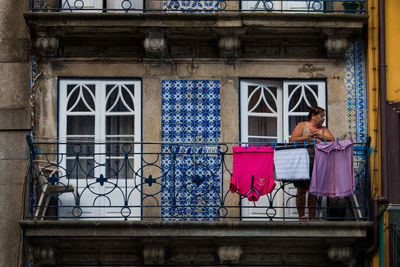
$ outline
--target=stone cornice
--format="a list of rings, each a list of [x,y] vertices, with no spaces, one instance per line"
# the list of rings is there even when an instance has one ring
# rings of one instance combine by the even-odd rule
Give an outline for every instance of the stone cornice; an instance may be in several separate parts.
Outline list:
[[[38,27],[92,27],[96,28],[113,27],[123,28],[128,27],[158,27],[162,28],[167,27],[190,28],[213,27],[222,28],[226,27],[230,28],[234,28],[250,26],[255,26],[271,28],[312,28],[353,29],[362,29],[367,23],[368,19],[368,15],[364,14],[291,14],[265,13],[239,13],[201,14],[158,13],[139,13],[119,14],[111,13],[107,14],[99,13],[44,13],[33,12],[23,14],[29,26],[34,25]]]
[[[279,237],[296,238],[325,238],[329,237],[338,238],[365,238],[367,230],[372,227],[372,222],[331,222],[327,221],[315,222],[174,222],[118,221],[33,221],[25,220],[19,222],[27,237],[39,236],[86,237],[92,236],[113,237],[123,236],[152,237],[198,237],[202,238],[209,237],[246,237],[269,238]]]

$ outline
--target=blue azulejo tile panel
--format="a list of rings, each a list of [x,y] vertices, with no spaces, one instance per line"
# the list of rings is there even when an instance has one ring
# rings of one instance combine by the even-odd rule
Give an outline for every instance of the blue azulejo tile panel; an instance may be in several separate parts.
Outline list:
[[[350,43],[345,55],[346,59],[345,70],[345,84],[346,94],[345,92],[346,100],[346,119],[348,134],[350,136],[357,142],[364,142],[368,135],[367,114],[367,98],[366,71],[365,48],[364,42],[360,41],[354,41]]]
[[[163,0],[163,12],[170,12],[193,13],[197,13],[201,12],[208,13],[214,13],[224,9],[226,4],[225,1],[215,0]]]
[[[345,78],[346,114],[347,134],[352,137],[355,142],[365,142],[368,135],[367,114],[367,100],[366,96],[367,92],[366,77],[366,71],[365,48],[364,42],[360,41],[354,41],[350,43],[345,55],[346,60],[345,67]],[[365,181],[365,173],[357,173],[355,177],[357,194],[359,200],[364,198],[362,196],[368,194],[368,182]],[[360,155],[354,157],[354,167],[357,168],[358,162],[365,159]],[[368,203],[361,200],[359,204],[365,207],[369,204]]]
[[[217,220],[219,216],[220,198],[221,193],[220,166],[221,162],[217,146],[209,143],[220,142],[221,127],[220,122],[220,81],[210,80],[163,80],[162,85],[162,141],[172,143],[162,145],[162,170],[164,177],[162,182],[163,188],[161,196],[162,204],[161,216],[163,220]],[[198,144],[186,144],[195,142]]]

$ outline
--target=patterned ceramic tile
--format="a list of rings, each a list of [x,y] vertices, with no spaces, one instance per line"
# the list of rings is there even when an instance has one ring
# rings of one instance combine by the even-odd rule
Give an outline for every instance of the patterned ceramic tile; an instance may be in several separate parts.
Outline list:
[[[366,79],[365,44],[361,41],[355,41],[350,43],[349,47],[345,54],[346,58],[345,70],[346,106],[346,117],[347,131],[348,135],[352,137],[355,142],[365,142],[368,135],[367,116],[367,101],[366,94],[367,94]],[[364,199],[363,195],[368,195],[368,180],[365,180],[366,176],[364,172],[362,171],[358,173],[356,171],[355,174],[357,196],[360,206],[367,207],[369,203],[361,201]],[[361,154],[354,157],[355,170],[359,170],[358,169],[359,163],[365,159]]]
[[[164,0],[163,3],[163,8],[164,12],[170,12],[193,13],[197,13],[201,12],[208,13],[214,12],[213,13],[217,12],[221,9],[225,9],[221,5],[221,1],[215,0]]]
[[[345,54],[346,58],[345,71],[346,105],[347,106],[346,119],[348,130],[348,134],[357,142],[364,142],[368,134],[367,118],[366,79],[365,44],[361,41],[355,41],[350,43],[349,47]]]
[[[162,203],[162,219],[167,220],[218,220],[221,181],[219,180],[220,174],[220,158],[215,155],[208,155],[216,150],[216,146],[204,145],[182,144],[180,145],[162,145],[163,152],[168,152],[162,158],[162,171],[165,175],[163,180]],[[206,143],[219,142],[221,132],[220,121],[220,82],[211,80],[164,80],[162,84],[162,141],[175,143],[188,142],[202,142]],[[177,154],[170,154],[171,150]]]

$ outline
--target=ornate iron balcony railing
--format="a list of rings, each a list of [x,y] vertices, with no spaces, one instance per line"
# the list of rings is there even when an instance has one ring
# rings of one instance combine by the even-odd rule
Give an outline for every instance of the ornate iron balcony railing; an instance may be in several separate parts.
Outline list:
[[[399,228],[400,220],[400,204],[389,204],[380,216],[379,226],[380,230],[380,234],[379,255],[379,266],[400,266],[400,256],[399,258],[400,250],[400,226]]]
[[[105,0],[30,0],[30,11],[37,11],[68,12],[162,12],[202,13],[229,12],[282,12],[305,13],[365,13],[365,0],[267,0]]]
[[[112,142],[99,142],[76,140],[67,142],[35,140],[28,136],[30,152],[30,160],[28,180],[29,194],[29,206],[26,213],[28,219],[68,219],[157,220],[246,220],[295,221],[299,219],[296,213],[296,191],[291,182],[277,182],[275,190],[257,202],[249,202],[242,196],[230,192],[229,188],[232,172],[232,147],[239,144],[225,143],[166,143],[148,142],[134,143]],[[369,141],[354,145],[354,161],[356,188],[356,193],[351,197],[340,199],[319,198],[316,207],[316,219],[325,220],[369,220],[368,200],[369,196],[368,159]],[[276,144],[280,146],[293,146],[293,144]]]

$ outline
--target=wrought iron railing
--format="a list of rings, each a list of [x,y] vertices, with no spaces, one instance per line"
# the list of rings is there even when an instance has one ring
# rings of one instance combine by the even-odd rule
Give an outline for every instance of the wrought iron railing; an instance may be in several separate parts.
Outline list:
[[[162,143],[146,142],[136,143],[77,141],[66,142],[37,140],[28,137],[30,152],[30,160],[28,180],[29,192],[29,208],[27,212],[27,219],[78,219],[173,220],[240,220],[297,221],[296,206],[296,190],[290,182],[278,182],[274,191],[263,197],[257,202],[248,202],[246,198],[230,191],[229,187],[232,174],[232,147],[239,144],[225,143]],[[339,200],[333,199],[319,198],[315,207],[317,211],[314,219],[327,220],[369,220],[368,195],[368,162],[369,142],[354,144],[354,159],[356,190],[354,195]],[[275,144],[275,147],[292,146],[295,144]],[[342,211],[341,215],[333,215],[333,211]]]
[[[379,261],[379,267],[390,266],[400,266],[400,256],[399,258],[400,250],[400,204],[390,204],[387,208],[386,212],[383,213],[380,218],[380,238]]]
[[[76,12],[152,12],[171,12],[194,13],[237,12],[266,12],[323,13],[365,13],[365,0],[267,0],[105,0],[30,0],[30,11]]]

